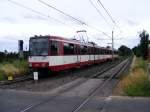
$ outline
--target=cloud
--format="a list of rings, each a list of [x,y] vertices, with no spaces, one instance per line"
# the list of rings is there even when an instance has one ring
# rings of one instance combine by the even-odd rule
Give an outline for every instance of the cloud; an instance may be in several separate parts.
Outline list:
[[[0,51],[2,51],[6,50],[10,52],[13,51],[14,52],[18,51],[18,40],[23,40],[24,42],[24,49],[28,48],[29,44],[29,37],[26,35],[21,35],[23,36],[19,35],[21,36],[17,35],[12,35],[14,36],[10,35],[6,35],[4,36],[0,36]]]
[[[117,48],[121,46],[121,45],[125,45],[130,48],[134,48],[133,47],[138,45],[139,41],[138,34],[135,35],[122,37],[124,38],[116,40],[114,40],[115,42],[115,47],[117,47]]]
[[[47,18],[25,9],[14,4],[10,3],[6,0],[0,0],[0,14],[1,12],[0,19],[0,49],[5,46],[5,48],[12,49],[8,46],[12,46],[12,48],[17,49],[16,43],[18,39],[22,39],[28,42],[29,37],[35,35],[58,35],[70,38],[74,36],[77,30],[86,30],[89,35],[89,40],[96,41],[101,47],[106,45],[111,42],[108,40],[97,40],[96,38],[106,39],[107,37],[103,35],[100,31],[95,30],[84,25],[79,25],[79,23],[61,14],[54,10],[43,5],[36,0],[13,0],[44,14],[59,20],[67,24],[67,26],[59,22],[54,20],[51,18]],[[127,39],[118,40],[116,43],[115,48],[122,44],[126,44],[128,46],[132,46],[136,45],[137,41],[130,40],[127,38],[131,37],[136,39],[137,31],[141,31],[143,28],[150,32],[150,25],[147,23],[150,23],[150,15],[147,14],[146,11],[150,10],[149,5],[150,1],[146,0],[124,0],[126,1],[116,0],[111,1],[109,0],[104,0],[103,3],[112,16],[123,31],[123,34],[118,36],[123,36]],[[90,26],[97,27],[95,28],[105,32],[110,35],[111,35],[112,28],[110,28],[102,18],[91,5],[88,0],[62,0],[64,1],[56,0],[44,0],[44,1],[57,8],[85,22]],[[104,15],[112,27],[113,27],[114,26],[112,22],[108,16],[105,12],[101,10]],[[119,34],[119,30],[116,27],[114,31],[114,36],[117,36]],[[96,6],[100,9],[104,9],[95,2],[97,4]],[[73,30],[72,27],[76,27]],[[16,48],[13,47],[16,46]]]
[[[0,20],[10,23],[15,23],[16,21],[17,20],[13,18],[8,16],[9,17],[4,17]]]
[[[34,19],[39,20],[47,20],[47,19],[41,16],[28,14],[26,14],[22,17],[24,18],[27,19],[36,20]]]
[[[128,25],[131,26],[138,26],[139,24],[140,23],[136,22],[136,20],[127,19],[125,20]]]
[[[12,51],[17,51],[17,46],[18,46],[17,42],[19,41],[12,39],[8,38],[8,36],[6,37],[2,37],[4,38],[0,37],[1,42],[0,40],[0,51],[5,51],[3,50]]]

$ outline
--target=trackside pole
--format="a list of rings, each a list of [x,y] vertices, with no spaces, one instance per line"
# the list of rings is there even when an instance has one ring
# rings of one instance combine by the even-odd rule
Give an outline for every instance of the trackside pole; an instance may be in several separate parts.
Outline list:
[[[150,80],[150,43],[148,46],[148,72],[149,82]]]

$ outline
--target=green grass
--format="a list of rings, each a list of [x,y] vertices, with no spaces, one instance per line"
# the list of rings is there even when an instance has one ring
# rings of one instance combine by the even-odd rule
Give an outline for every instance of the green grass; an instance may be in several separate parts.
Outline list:
[[[126,95],[131,96],[150,96],[150,82],[146,76],[142,76],[136,79],[133,79],[131,77],[130,81],[132,79],[132,83],[127,86],[124,90],[124,93],[125,91]]]
[[[139,58],[137,59],[136,60],[135,65],[133,69],[133,71],[137,69],[142,69],[146,72],[147,72],[147,68],[148,62],[142,59],[143,58]]]
[[[11,76],[16,77],[23,75],[25,75],[28,71],[28,62],[25,60],[20,60],[22,61],[16,60],[10,60],[12,61],[7,61],[6,63],[6,61],[1,63],[0,66],[0,80],[5,79],[3,78],[5,74],[6,78],[7,77],[11,75]]]
[[[3,72],[1,70],[0,72],[0,81],[3,80],[4,80]]]
[[[122,81],[120,81],[116,90],[120,92],[117,93],[122,93],[122,95],[133,96],[150,96],[150,82],[148,78],[147,66],[148,65],[146,60],[145,62],[142,58],[136,58],[134,65],[132,69],[129,74],[128,74],[124,77],[122,77],[124,78],[120,80]]]

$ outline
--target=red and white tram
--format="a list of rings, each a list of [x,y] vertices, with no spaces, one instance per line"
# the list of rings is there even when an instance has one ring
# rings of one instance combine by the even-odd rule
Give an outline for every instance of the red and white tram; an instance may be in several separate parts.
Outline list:
[[[58,71],[72,68],[76,67],[80,67],[80,66],[93,64],[103,62],[108,60],[112,60],[112,50],[107,48],[103,48],[95,45],[91,43],[83,43],[77,40],[68,39],[56,36],[34,36],[36,37],[31,37],[29,43],[30,54],[29,59],[29,63],[30,67],[35,68],[47,68],[51,70],[52,71]],[[118,56],[117,51],[115,51],[114,54],[114,58],[117,58]]]

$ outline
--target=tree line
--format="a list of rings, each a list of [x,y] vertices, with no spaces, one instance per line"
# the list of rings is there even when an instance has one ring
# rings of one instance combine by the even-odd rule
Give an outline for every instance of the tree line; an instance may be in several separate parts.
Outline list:
[[[139,36],[140,40],[139,44],[133,48],[132,49],[132,50],[128,47],[124,45],[120,46],[120,48],[118,50],[120,56],[127,57],[133,54],[134,53],[137,57],[141,57],[146,60],[148,56],[148,44],[150,43],[149,39],[149,35],[147,31],[146,30],[142,30],[144,31],[140,32]],[[19,54],[15,52],[8,52],[5,50],[4,52],[0,52],[0,62],[12,60],[17,59],[15,60],[19,59]],[[29,55],[29,51],[25,51],[23,52],[24,56],[24,59],[26,59],[26,61]]]
[[[129,56],[133,54],[137,56],[138,57],[142,57],[145,61],[148,57],[148,44],[150,44],[149,35],[147,31],[145,30],[144,30],[139,33],[139,37],[140,41],[138,45],[131,49],[124,45],[123,45],[118,49],[119,53],[119,55],[125,57]]]
[[[15,60],[19,59],[19,54],[16,52],[8,52],[5,50],[4,52],[0,51],[0,62],[11,61],[11,60]],[[24,58],[23,59],[27,60],[29,53],[28,51],[24,51],[23,54],[24,54]]]
[[[149,35],[147,31],[146,30],[142,30],[144,31],[140,32],[139,36],[140,40],[140,43],[132,49],[132,50],[137,57],[142,57],[145,61],[148,57],[148,44],[150,43],[149,39]]]

